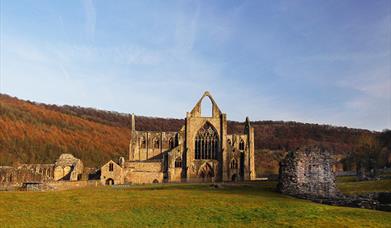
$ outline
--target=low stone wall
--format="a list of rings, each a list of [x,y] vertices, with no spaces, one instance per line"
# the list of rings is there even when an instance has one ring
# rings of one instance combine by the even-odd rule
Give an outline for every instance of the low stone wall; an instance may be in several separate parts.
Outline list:
[[[65,190],[72,189],[90,187],[88,186],[95,187],[100,186],[101,184],[99,180],[94,180],[92,181],[60,181],[50,182],[44,183],[43,187],[44,189],[42,190]]]
[[[65,190],[70,189],[81,188],[91,186],[97,186],[101,185],[100,181],[98,180],[95,180],[91,181],[61,181],[51,182],[45,183],[46,187],[47,185],[49,189],[54,190]]]
[[[127,171],[125,175],[125,183],[135,184],[139,184],[158,183],[162,183],[163,181],[163,172],[147,172],[141,171],[143,172],[131,171]]]
[[[311,195],[294,195],[298,198],[310,200],[314,202],[330,205],[337,206],[342,206],[360,208],[379,210],[386,211],[391,211],[391,192],[378,192],[374,193],[370,193],[353,196],[340,194],[334,197],[318,197]]]
[[[379,178],[377,177],[383,178],[383,175],[391,173],[391,168],[384,168],[380,169],[377,169],[377,176],[374,178]],[[339,171],[341,172],[336,172],[336,176],[357,176],[357,172],[355,171]]]

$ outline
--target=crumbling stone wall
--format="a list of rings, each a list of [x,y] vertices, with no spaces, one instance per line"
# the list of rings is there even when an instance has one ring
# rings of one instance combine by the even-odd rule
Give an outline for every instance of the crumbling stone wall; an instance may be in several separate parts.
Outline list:
[[[25,182],[40,182],[49,181],[53,179],[53,174],[54,164],[23,164],[17,167],[3,166],[0,167],[0,185],[14,185],[18,186]]]
[[[46,182],[62,180],[69,180],[74,181],[81,180],[82,178],[84,168],[83,164],[81,160],[76,158],[70,154],[62,154],[57,160],[55,164],[22,164],[16,167],[4,166],[0,166],[0,185],[7,186],[7,185],[20,186],[26,182],[37,182],[41,183]]]
[[[298,196],[307,195],[321,197],[335,197],[338,193],[335,181],[335,175],[332,166],[333,164],[331,156],[329,152],[318,146],[310,146],[299,148],[298,150],[289,152],[287,156],[280,163],[279,178],[278,189],[281,193]]]
[[[80,159],[76,158],[71,154],[61,154],[59,158],[56,160],[54,174],[54,180],[58,181],[59,180],[67,180],[76,181],[81,179],[84,167],[82,162]]]

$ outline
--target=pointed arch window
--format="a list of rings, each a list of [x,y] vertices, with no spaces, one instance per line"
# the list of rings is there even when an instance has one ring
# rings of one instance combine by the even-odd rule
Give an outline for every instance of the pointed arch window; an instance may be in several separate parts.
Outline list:
[[[208,123],[206,123],[197,133],[196,137],[195,138],[195,159],[216,159],[219,147],[219,144],[218,135],[215,129]]]
[[[238,163],[236,159],[232,159],[230,164],[230,168],[233,169],[237,169],[238,167]]]
[[[140,148],[144,149],[145,147],[146,149],[146,141],[144,137],[142,136],[140,139]]]
[[[111,173],[114,169],[114,164],[113,163],[109,163],[109,170]]]
[[[160,143],[159,139],[155,137],[153,140],[153,148],[155,149],[159,149],[160,147]]]
[[[175,143],[173,138],[171,137],[169,140],[169,149],[171,149],[175,147]]]
[[[239,145],[239,150],[243,151],[245,148],[245,144],[243,139],[241,139]]]

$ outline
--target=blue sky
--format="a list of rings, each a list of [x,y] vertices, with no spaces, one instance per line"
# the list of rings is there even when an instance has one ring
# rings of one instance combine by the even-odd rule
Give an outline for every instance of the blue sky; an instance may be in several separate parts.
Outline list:
[[[0,43],[0,92],[21,98],[47,103],[77,105],[149,116],[184,118],[205,90],[210,91],[222,110],[232,120],[243,120],[247,115],[253,120],[280,120],[330,124],[375,130],[391,128],[391,1],[329,0],[249,1],[119,1],[1,0]]]

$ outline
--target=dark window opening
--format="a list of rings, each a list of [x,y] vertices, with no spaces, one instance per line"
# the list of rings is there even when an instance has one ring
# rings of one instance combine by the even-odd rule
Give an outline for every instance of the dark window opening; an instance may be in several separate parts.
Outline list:
[[[244,180],[245,166],[244,168],[245,163],[245,159],[244,154],[242,151],[240,154],[240,168],[239,170],[241,179]]]
[[[141,137],[140,140],[140,148],[144,148],[142,149],[146,148],[146,141],[144,137]]]
[[[242,150],[242,152],[245,148],[245,144],[243,140],[244,139],[241,139],[239,145],[239,150]]]
[[[175,161],[175,168],[181,168],[182,166],[182,160],[179,156]]]
[[[169,141],[169,149],[173,149],[175,147],[175,143],[173,138],[170,138]]]
[[[153,146],[155,150],[156,149],[160,148],[160,143],[158,139],[156,137],[153,142]]]
[[[232,159],[230,164],[230,168],[233,169],[237,169],[238,167],[238,163],[236,159]]]
[[[113,171],[114,169],[114,165],[115,164],[111,163],[109,165],[109,171]]]

